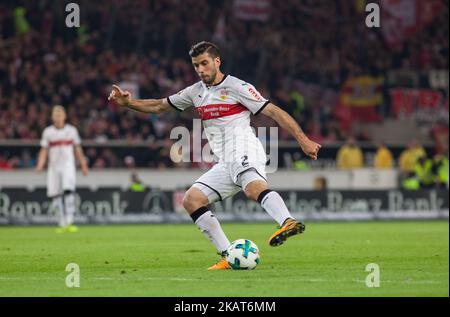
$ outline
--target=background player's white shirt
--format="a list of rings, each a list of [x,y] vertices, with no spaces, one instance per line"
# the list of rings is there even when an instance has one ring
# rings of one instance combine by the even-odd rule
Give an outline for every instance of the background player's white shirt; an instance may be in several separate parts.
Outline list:
[[[242,161],[245,154],[248,161],[266,161],[265,152],[261,143],[254,133],[250,125],[250,112],[256,115],[270,102],[261,96],[254,86],[233,76],[226,75],[220,83],[209,87],[200,81],[167,98],[169,103],[178,110],[182,111],[192,106],[196,108],[202,120],[206,135],[211,148],[215,155],[219,158],[219,162],[231,162]]]
[[[65,124],[64,127],[59,129],[52,125],[44,129],[41,141],[41,146],[48,149],[48,169],[75,169],[74,146],[80,144],[80,138],[77,129],[73,126],[69,124]]]

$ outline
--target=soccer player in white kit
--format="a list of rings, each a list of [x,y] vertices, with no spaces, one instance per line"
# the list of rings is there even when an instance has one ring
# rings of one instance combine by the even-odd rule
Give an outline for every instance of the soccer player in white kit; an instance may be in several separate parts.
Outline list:
[[[47,196],[52,199],[53,206],[56,206],[59,212],[59,224],[58,233],[69,232],[75,232],[79,230],[73,223],[74,221],[75,207],[76,169],[74,156],[76,156],[80,163],[81,169],[85,176],[88,172],[88,167],[80,144],[81,142],[77,129],[72,125],[65,123],[66,117],[66,113],[64,107],[57,105],[52,108],[52,118],[53,124],[44,129],[41,141],[41,147],[36,168],[37,171],[42,171],[48,158],[47,189]]]
[[[250,113],[257,115],[261,113],[274,119],[280,126],[288,131],[294,136],[304,153],[316,160],[321,146],[307,137],[296,122],[288,113],[261,96],[252,85],[233,76],[223,74],[220,70],[221,61],[219,48],[212,43],[203,41],[192,46],[189,52],[194,69],[202,80],[165,99],[154,99],[138,100],[132,98],[130,92],[124,91],[114,84],[108,100],[113,100],[120,105],[141,112],[158,114],[171,110],[182,111],[190,107],[195,107],[201,117],[207,138],[213,152],[219,159],[213,168],[200,177],[187,191],[183,200],[183,205],[201,231],[213,244],[222,257],[210,270],[230,269],[225,257],[225,252],[230,244],[218,221],[208,208],[208,204],[230,197],[242,189],[247,197],[261,204],[263,208],[281,227],[269,239],[269,245],[274,246],[281,245],[289,237],[303,232],[305,228],[303,223],[293,218],[280,195],[275,191],[268,189],[265,170],[266,162],[266,155],[261,143],[252,130],[250,124]]]

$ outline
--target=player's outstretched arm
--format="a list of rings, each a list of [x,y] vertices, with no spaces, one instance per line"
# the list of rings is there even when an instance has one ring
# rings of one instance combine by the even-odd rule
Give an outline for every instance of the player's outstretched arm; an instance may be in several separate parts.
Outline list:
[[[116,85],[112,85],[112,90],[107,100],[112,100],[116,102],[120,106],[132,109],[139,112],[159,114],[174,109],[169,104],[166,99],[133,99],[129,91],[123,91],[120,87]]]
[[[269,103],[262,111],[263,114],[270,117],[278,123],[281,127],[285,129],[293,135],[302,149],[304,153],[313,159],[317,161],[318,152],[321,147],[321,145],[309,139],[302,130],[296,121],[286,112],[277,106],[271,103]]]

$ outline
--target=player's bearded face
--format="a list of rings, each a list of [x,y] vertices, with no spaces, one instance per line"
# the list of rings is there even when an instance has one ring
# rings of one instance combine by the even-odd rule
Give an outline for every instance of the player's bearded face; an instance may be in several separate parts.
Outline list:
[[[205,84],[209,85],[213,84],[217,76],[218,68],[216,61],[206,53],[192,58],[192,62],[197,73],[200,78]]]
[[[214,83],[215,79],[216,79],[217,71],[216,69],[212,69],[209,75],[204,75],[204,78],[202,77],[203,82],[208,85],[210,85]]]

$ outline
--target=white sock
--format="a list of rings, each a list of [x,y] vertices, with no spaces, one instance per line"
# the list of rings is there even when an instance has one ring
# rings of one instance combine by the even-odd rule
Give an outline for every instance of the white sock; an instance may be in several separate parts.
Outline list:
[[[72,225],[74,221],[75,207],[75,197],[73,193],[69,193],[64,195],[64,205],[66,220],[66,224],[67,226]]]
[[[63,204],[63,198],[60,196],[52,198],[53,208],[56,208],[58,215],[59,215],[58,224],[61,227],[65,227],[66,225],[66,221],[65,212]]]
[[[268,214],[281,226],[287,218],[293,218],[290,213],[286,206],[284,201],[278,193],[274,191],[271,191],[263,197],[261,201],[261,205]]]
[[[211,241],[218,251],[220,253],[226,250],[230,244],[228,239],[223,231],[219,222],[216,218],[211,211],[207,211],[197,218],[195,222],[198,227],[205,236]]]

